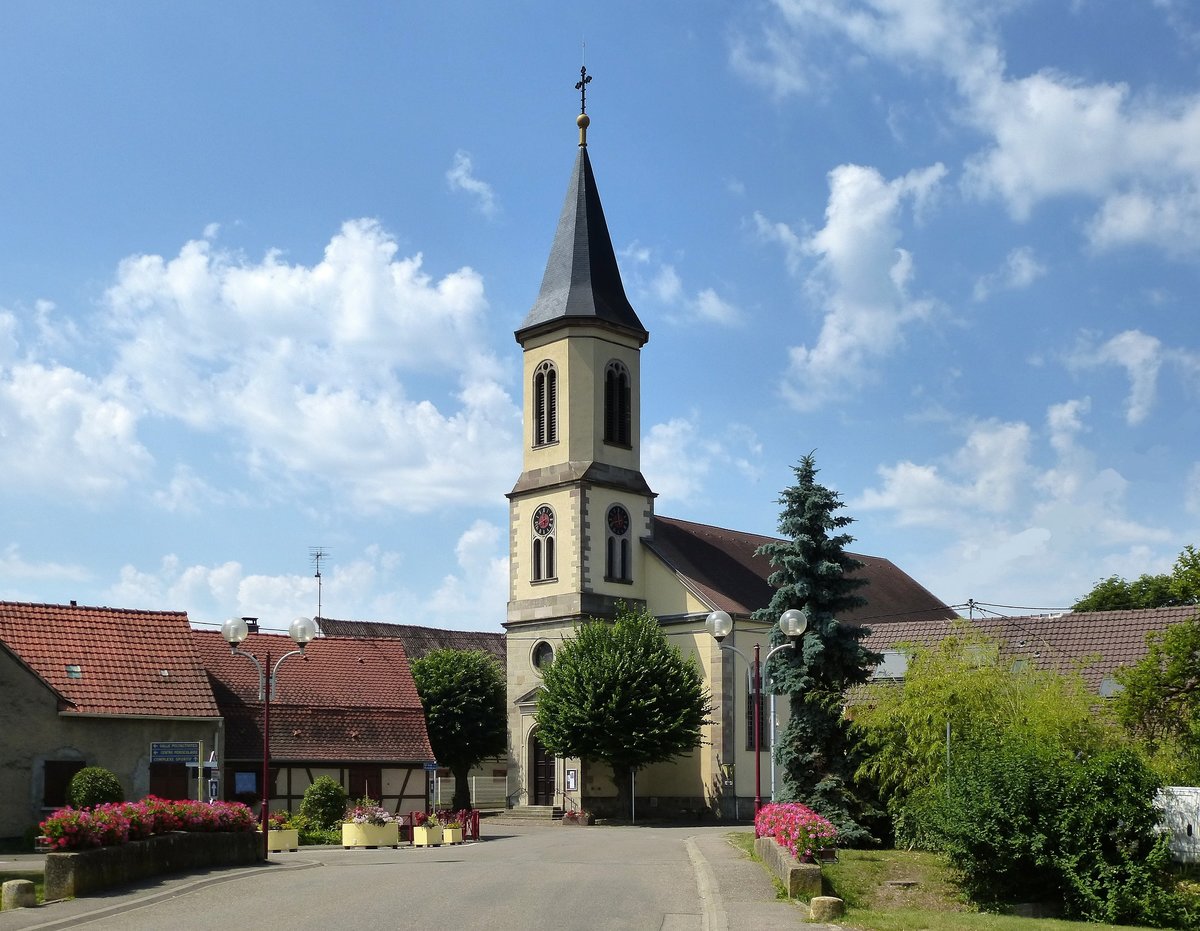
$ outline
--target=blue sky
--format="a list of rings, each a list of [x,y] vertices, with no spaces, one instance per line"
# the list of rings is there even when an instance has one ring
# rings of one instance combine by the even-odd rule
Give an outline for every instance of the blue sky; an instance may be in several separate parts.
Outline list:
[[[575,152],[581,43],[591,72],[589,149],[628,292],[652,338],[643,351],[643,467],[661,514],[771,534],[792,464],[815,449],[822,480],[844,496],[858,551],[889,557],[946,601],[1061,609],[1106,575],[1166,571],[1185,544],[1200,542],[1200,273],[1200,12],[1183,0],[907,0],[608,3],[180,3],[8,1],[0,15],[0,491],[0,599],[186,610],[196,623],[254,614],[274,628],[318,608],[309,547],[325,548],[323,608],[327,616],[498,630],[506,612],[506,494],[520,471],[520,352],[512,334],[535,299]]]

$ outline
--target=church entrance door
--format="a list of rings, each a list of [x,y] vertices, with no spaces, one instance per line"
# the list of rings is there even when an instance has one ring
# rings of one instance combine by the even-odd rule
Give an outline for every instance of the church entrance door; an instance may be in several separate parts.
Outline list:
[[[553,805],[555,793],[555,757],[542,744],[535,733],[531,741],[532,805]]]

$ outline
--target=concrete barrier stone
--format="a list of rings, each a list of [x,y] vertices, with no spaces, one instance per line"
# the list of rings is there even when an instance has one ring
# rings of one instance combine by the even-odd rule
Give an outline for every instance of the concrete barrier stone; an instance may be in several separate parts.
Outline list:
[[[842,917],[845,911],[843,899],[831,896],[816,896],[810,900],[810,919],[815,922],[829,922]]]
[[[0,910],[6,910],[33,907],[37,905],[35,885],[32,881],[18,879],[4,882],[0,888]]]

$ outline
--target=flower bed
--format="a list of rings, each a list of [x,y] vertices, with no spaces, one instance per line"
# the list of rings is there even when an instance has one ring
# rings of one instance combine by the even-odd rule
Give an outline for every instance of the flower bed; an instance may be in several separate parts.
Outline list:
[[[800,860],[815,860],[820,849],[833,846],[837,836],[837,830],[828,820],[802,804],[796,803],[773,803],[762,806],[755,818],[755,837],[772,837],[793,856]]]
[[[175,831],[200,832],[253,832],[256,828],[255,816],[245,804],[234,802],[169,801],[149,796],[139,802],[122,802],[99,805],[91,809],[62,808],[53,813],[39,825],[49,848],[54,851],[78,850],[104,846],[120,846],[130,841]]]

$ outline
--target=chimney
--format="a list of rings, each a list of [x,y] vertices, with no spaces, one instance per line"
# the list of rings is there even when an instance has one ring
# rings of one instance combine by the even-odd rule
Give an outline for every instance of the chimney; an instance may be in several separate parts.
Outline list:
[[[248,631],[251,633],[255,633],[259,632],[258,617],[249,617],[243,616],[242,620],[246,623]]]

